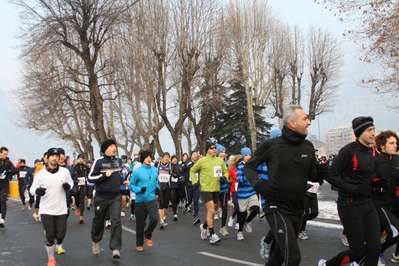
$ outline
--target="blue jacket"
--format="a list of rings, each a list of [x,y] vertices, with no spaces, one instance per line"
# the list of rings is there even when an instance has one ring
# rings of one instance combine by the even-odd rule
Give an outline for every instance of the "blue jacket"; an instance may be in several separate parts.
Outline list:
[[[156,167],[143,164],[143,165],[138,168],[133,172],[133,176],[130,180],[130,190],[136,194],[136,203],[143,202],[150,202],[156,200],[156,190],[159,190],[158,177],[158,170]],[[146,186],[146,191],[143,193],[141,193],[141,189]]]
[[[242,162],[237,165],[237,171],[236,169],[237,175],[237,184],[238,182],[237,191],[237,198],[240,199],[246,199],[256,194],[255,190],[253,188],[250,183],[245,176],[243,171],[245,164]]]
[[[34,167],[30,167],[32,168],[29,168],[25,176],[24,181],[25,185],[27,186],[31,186],[33,182],[33,176],[35,168]]]

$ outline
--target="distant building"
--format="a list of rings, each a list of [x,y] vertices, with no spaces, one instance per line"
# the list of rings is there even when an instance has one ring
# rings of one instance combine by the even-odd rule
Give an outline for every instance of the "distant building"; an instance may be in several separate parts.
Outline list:
[[[353,131],[351,126],[338,125],[338,126],[329,130],[326,134],[326,139],[325,143],[326,151],[327,154],[337,154],[340,149],[347,144],[355,140],[355,138],[353,134]]]

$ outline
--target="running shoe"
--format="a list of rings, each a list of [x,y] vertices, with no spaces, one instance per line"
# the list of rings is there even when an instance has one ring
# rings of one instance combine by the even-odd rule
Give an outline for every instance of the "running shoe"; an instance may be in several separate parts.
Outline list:
[[[238,230],[239,228],[239,224],[237,222],[235,225],[235,229]]]
[[[92,252],[93,254],[98,255],[100,252],[99,243],[97,243],[93,242],[92,247]]]
[[[59,254],[65,254],[65,249],[63,249],[63,245],[61,244],[56,244],[55,249],[55,251]]]
[[[0,219],[0,228],[4,228],[5,227],[5,223],[4,219]]]
[[[234,218],[231,216],[230,215],[227,225],[230,227],[232,227],[234,222]]]
[[[28,206],[28,210],[31,210],[32,208],[32,204],[29,204]]]
[[[144,250],[143,246],[136,246],[136,251],[141,252]]]
[[[342,241],[343,245],[348,246],[349,246],[349,243],[347,239],[346,235],[341,232],[340,237]]]
[[[248,233],[252,233],[252,231],[253,231],[251,222],[247,223],[245,223],[245,228]]]
[[[174,214],[173,221],[178,221],[178,215],[176,214]]]
[[[187,212],[190,213],[192,210],[191,206],[190,206],[187,208]]]
[[[237,240],[240,240],[238,241],[244,240],[243,232],[239,231],[237,234]]]
[[[378,262],[377,266],[385,266],[385,262],[384,253],[380,253]]]
[[[123,210],[121,213],[121,217],[125,217],[125,212]]]
[[[57,264],[55,258],[50,258],[48,261],[48,262],[47,266],[56,266]]]
[[[148,247],[152,247],[153,246],[153,242],[152,239],[146,239],[146,244]]]
[[[36,212],[34,212],[32,216],[38,223],[40,220],[40,215]]]
[[[76,205],[71,205],[70,209],[71,207],[71,210],[75,210],[76,209]]]
[[[258,215],[259,219],[263,219],[261,218],[265,217],[265,213],[263,212],[259,212]]]
[[[301,231],[300,233],[299,231],[299,235],[298,238],[302,240],[307,240],[310,238],[306,235],[306,231]]]
[[[212,234],[210,238],[210,241],[208,241],[212,244],[214,244],[220,242],[221,240],[218,236],[217,234]]]
[[[165,227],[167,227],[168,223],[167,225],[166,217],[165,216],[163,222]]]
[[[75,211],[75,216],[80,216],[80,210],[78,207]]]
[[[219,220],[219,216],[217,212],[215,212],[214,216],[214,220]]]
[[[269,256],[272,243],[268,244],[264,241],[265,239],[265,237],[262,237],[261,240],[260,247],[261,245],[260,251],[260,255],[264,260],[268,260]]]
[[[113,259],[120,259],[121,258],[120,251],[118,250],[113,250]]]
[[[86,209],[89,210],[90,210],[90,206],[87,206]]]
[[[165,222],[161,220],[160,223],[160,229],[162,230],[166,228]]]
[[[200,232],[201,239],[206,240],[208,236],[207,233],[208,230],[204,228],[203,227],[203,223],[202,225],[201,223],[200,228],[201,234]]]
[[[391,262],[395,263],[399,263],[399,255],[395,256],[395,253],[392,254]]]
[[[219,232],[223,235],[221,236],[228,236],[229,234],[227,229],[224,225],[224,227],[221,227]]]
[[[196,217],[194,217],[193,221],[193,225],[199,224],[201,222],[200,219],[199,219]]]
[[[326,264],[326,260],[324,259],[320,259],[318,262],[317,266],[325,266]]]
[[[82,217],[80,217],[79,222],[79,224],[83,224],[84,222],[84,218]]]
[[[110,228],[111,226],[111,221],[110,220],[106,220],[106,228]]]
[[[136,218],[134,214],[131,214],[129,220],[136,220]]]

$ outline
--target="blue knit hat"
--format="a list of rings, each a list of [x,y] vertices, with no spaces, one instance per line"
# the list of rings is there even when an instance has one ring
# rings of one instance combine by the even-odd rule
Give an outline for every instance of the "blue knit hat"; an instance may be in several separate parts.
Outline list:
[[[272,138],[276,138],[278,135],[282,135],[282,131],[279,129],[274,129],[270,131],[270,136],[271,140]]]
[[[247,147],[243,147],[241,150],[241,155],[243,159],[247,154],[249,154],[251,155],[251,149]]]
[[[222,151],[226,151],[226,148],[223,146],[219,144],[216,144],[216,156],[218,156]]]

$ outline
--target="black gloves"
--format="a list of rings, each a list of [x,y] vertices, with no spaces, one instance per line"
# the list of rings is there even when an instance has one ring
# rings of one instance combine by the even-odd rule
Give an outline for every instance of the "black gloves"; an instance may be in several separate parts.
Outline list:
[[[222,181],[227,182],[228,182],[227,176],[226,178],[223,174],[220,178]]]
[[[200,187],[199,183],[198,182],[194,184],[193,183],[193,187],[196,189]]]
[[[46,188],[42,188],[40,187],[38,188],[37,188],[35,192],[37,196],[41,196],[45,195],[46,192]]]
[[[329,174],[329,166],[326,164],[322,163],[320,164],[316,164],[316,169],[319,181],[320,180],[326,180],[328,178]]]
[[[62,186],[66,192],[67,191],[70,190],[71,187],[69,183],[65,182],[62,184]]]
[[[369,193],[371,189],[369,186],[362,184],[360,185],[352,185],[351,191],[350,191],[353,195],[360,196],[367,196]]]
[[[279,199],[280,198],[280,194],[279,192],[280,188],[278,185],[274,183],[270,184],[263,182],[258,182],[254,187],[255,191],[259,193],[266,201],[275,201]]]
[[[145,193],[146,189],[146,187],[142,187],[140,191],[141,193]]]

